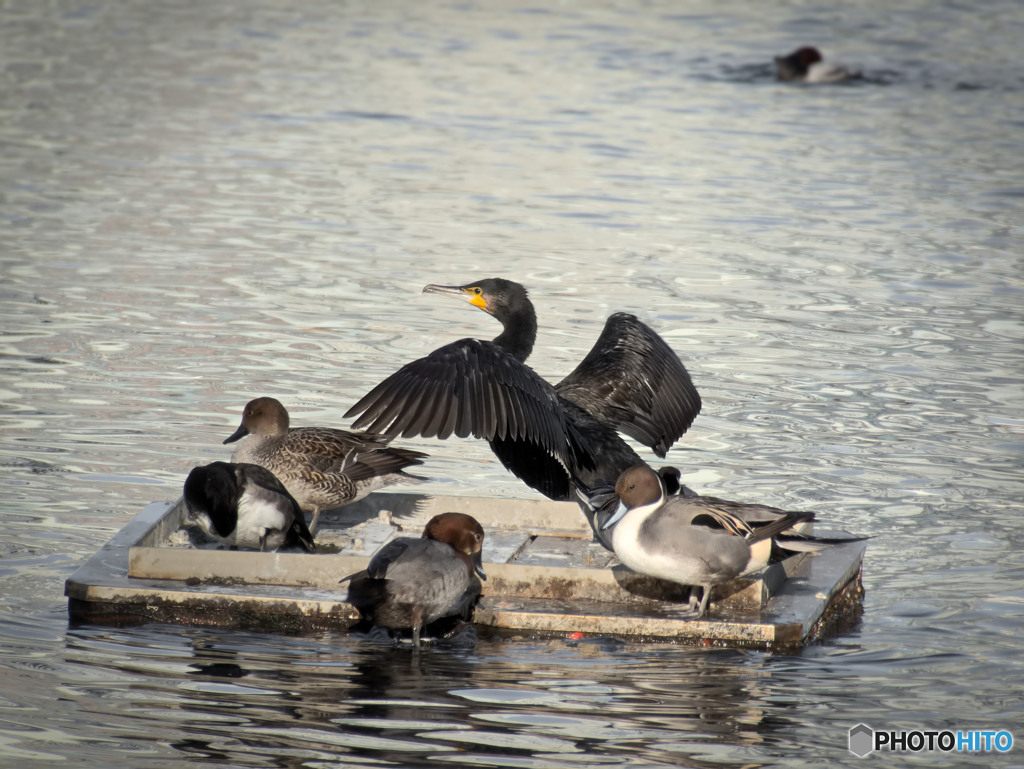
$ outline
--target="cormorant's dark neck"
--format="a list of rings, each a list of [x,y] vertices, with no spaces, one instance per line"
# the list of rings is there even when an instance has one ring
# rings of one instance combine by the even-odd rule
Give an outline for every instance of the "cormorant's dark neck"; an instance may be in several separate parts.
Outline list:
[[[492,341],[497,345],[521,362],[525,362],[531,353],[536,339],[538,325],[535,312],[531,303],[526,299],[524,304],[509,313],[507,317],[498,319],[503,323],[504,329],[502,333]]]

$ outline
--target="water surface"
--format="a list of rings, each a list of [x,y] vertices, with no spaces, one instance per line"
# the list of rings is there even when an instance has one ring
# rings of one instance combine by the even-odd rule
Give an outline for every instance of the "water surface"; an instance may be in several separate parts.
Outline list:
[[[411,7],[406,3],[91,3],[56,1],[0,9],[0,334],[0,460],[4,499],[0,516],[0,755],[14,766],[211,765],[742,766],[852,764],[846,730],[861,721],[878,728],[1021,730],[1024,585],[1021,226],[1024,78],[1017,66],[1024,15],[1015,3],[858,2],[838,9],[814,3],[467,3]],[[639,313],[676,348],[704,396],[704,413],[668,456],[692,487],[722,496],[811,510],[842,528],[874,535],[866,560],[864,614],[836,637],[792,655],[586,639],[484,639],[470,646],[409,651],[338,632],[299,637],[154,625],[132,628],[68,625],[62,582],[149,501],[175,499],[190,467],[228,456],[223,445],[248,398],[273,394],[288,405],[295,423],[345,425],[340,415],[372,385],[414,356],[462,335],[496,336],[493,319],[419,289],[494,274],[528,285],[542,324],[533,366],[551,380],[571,371],[615,309]],[[430,493],[529,497],[480,442],[404,441],[429,453]],[[809,42],[865,72],[860,83],[813,89],[773,81],[770,57]],[[1014,751],[955,760],[1023,765]]]

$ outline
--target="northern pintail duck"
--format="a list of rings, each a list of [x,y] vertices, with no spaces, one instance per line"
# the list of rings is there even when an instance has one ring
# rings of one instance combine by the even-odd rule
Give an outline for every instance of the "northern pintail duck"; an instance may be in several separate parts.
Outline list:
[[[422,452],[388,446],[390,438],[368,433],[324,427],[291,427],[288,411],[280,401],[271,397],[260,397],[248,402],[244,408],[240,426],[224,443],[240,442],[233,452],[232,461],[258,464],[272,471],[284,484],[304,510],[312,510],[311,530],[316,532],[320,511],[340,507],[362,498],[371,492],[388,484],[423,480],[402,470],[408,466],[420,464],[427,455]]]
[[[793,514],[801,516],[801,520],[794,529],[782,532],[775,538],[777,542],[784,543],[797,539],[824,545],[848,540],[835,540],[805,535],[801,524],[808,523],[815,519],[816,513],[809,511],[790,511],[760,503],[749,503],[723,499],[718,497],[700,494],[681,482],[681,473],[676,467],[664,466],[657,471],[666,495],[698,500],[703,504],[722,509],[752,526],[764,525],[772,522],[783,516]],[[795,541],[791,549],[798,551],[823,549],[816,546],[802,546]]]
[[[769,562],[773,537],[814,516],[810,513],[782,513],[765,525],[752,526],[736,515],[699,497],[666,496],[658,474],[644,464],[625,470],[616,483],[615,492],[620,501],[619,508],[602,526],[606,529],[615,527],[612,536],[613,549],[622,563],[636,572],[686,585],[701,585],[704,591],[696,616],[705,617],[713,586],[762,567]],[[695,601],[691,599],[691,609],[696,608]]]
[[[783,531],[774,537],[772,560],[779,560],[797,552],[819,552],[831,545],[862,540],[868,537],[822,537],[806,533],[807,525],[815,520],[816,513],[809,511],[791,511],[760,503],[741,502],[700,494],[682,483],[680,470],[671,466],[662,466],[657,472],[667,500],[675,496],[696,500],[695,504],[700,504],[722,509],[753,527],[769,524],[783,516],[796,514],[801,520],[791,528]],[[589,493],[578,497],[593,528],[598,534],[598,541],[609,550],[615,550],[612,541],[614,529],[608,522],[616,510],[620,502],[613,487],[601,484]]]
[[[262,551],[288,547],[298,547],[310,553],[315,552],[315,545],[299,505],[272,472],[256,464],[214,462],[208,465],[195,467],[185,481],[183,495],[187,510],[184,521],[186,526],[196,525],[209,536],[225,544]]]
[[[838,64],[824,61],[821,52],[813,46],[804,46],[785,56],[775,56],[775,60],[777,79],[784,81],[790,81],[810,83],[833,83],[861,78],[861,73]]]
[[[403,537],[390,540],[372,557],[366,570],[348,576],[340,582],[349,582],[347,600],[375,625],[395,630],[411,629],[413,645],[419,647],[421,628],[444,617],[466,611],[466,605],[474,603],[480,592],[480,584],[475,577],[486,579],[481,556],[484,532],[480,524],[471,516],[460,513],[443,513],[432,518],[427,524],[421,538]]]

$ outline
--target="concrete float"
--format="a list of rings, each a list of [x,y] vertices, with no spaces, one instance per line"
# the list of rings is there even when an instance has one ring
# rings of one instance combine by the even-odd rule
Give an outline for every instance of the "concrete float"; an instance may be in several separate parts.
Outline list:
[[[360,619],[357,611],[346,602],[341,578],[365,567],[372,553],[392,536],[419,536],[427,520],[440,512],[467,512],[485,527],[484,563],[488,578],[474,620],[478,632],[517,635],[587,635],[784,650],[799,648],[856,617],[861,607],[864,541],[838,545],[817,554],[798,554],[757,573],[717,586],[707,618],[696,621],[686,607],[687,587],[639,575],[618,564],[615,555],[595,542],[579,507],[573,503],[376,492],[350,506],[322,513],[317,555],[293,552],[265,553],[198,546],[179,530],[185,509],[182,502],[151,503],[69,578],[65,587],[71,620],[114,624],[158,622],[299,632],[348,627]],[[843,536],[845,532],[817,532],[825,536]]]

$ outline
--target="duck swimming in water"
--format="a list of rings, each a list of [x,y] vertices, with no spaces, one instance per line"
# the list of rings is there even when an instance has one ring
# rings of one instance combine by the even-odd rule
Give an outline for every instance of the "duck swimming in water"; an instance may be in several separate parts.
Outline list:
[[[624,470],[643,461],[617,432],[621,431],[648,446],[660,457],[685,433],[701,409],[701,399],[682,363],[659,335],[631,314],[612,314],[593,348],[575,370],[554,386],[524,364],[533,349],[538,329],[536,313],[524,287],[507,279],[490,278],[459,286],[427,285],[422,291],[457,297],[495,317],[504,326],[501,334],[491,341],[468,338],[453,342],[407,364],[371,390],[346,412],[346,418],[359,415],[353,426],[390,436],[469,437],[486,439],[503,466],[549,499],[572,501],[603,480],[612,484]]]
[[[256,464],[214,462],[208,465],[193,468],[185,481],[183,495],[187,510],[184,520],[185,526],[197,526],[208,535],[225,544],[264,551],[287,547],[298,547],[310,553],[315,552],[315,545],[299,505],[272,472]]]
[[[224,443],[239,442],[233,453],[231,461],[256,464],[272,471],[305,510],[313,510],[310,530],[316,532],[320,511],[349,504],[386,485],[423,479],[403,472],[404,468],[422,463],[426,453],[388,446],[389,437],[325,427],[291,427],[287,409],[274,397],[261,397],[249,401],[244,408],[240,426]]]
[[[785,56],[774,56],[777,80],[810,83],[835,83],[861,78],[861,73],[838,64],[825,62],[820,51],[812,46],[804,46]]]
[[[347,600],[375,625],[395,630],[411,628],[414,647],[419,646],[422,627],[449,615],[467,612],[466,605],[474,603],[480,592],[480,583],[474,578],[487,579],[482,564],[483,529],[473,517],[462,513],[443,513],[432,518],[427,524],[421,538],[401,537],[387,542],[371,559],[366,570],[346,577],[340,582],[349,582]]]
[[[612,536],[614,551],[624,565],[636,572],[686,585],[699,585],[704,587],[699,609],[691,599],[691,609],[697,608],[697,617],[705,617],[713,586],[766,566],[771,556],[773,539],[796,525],[814,518],[814,513],[788,513],[781,511],[768,523],[754,526],[720,506],[711,504],[701,497],[666,496],[659,475],[646,466],[639,465],[625,471],[616,482],[615,492],[620,501],[619,509],[602,525],[606,529],[615,527]]]

